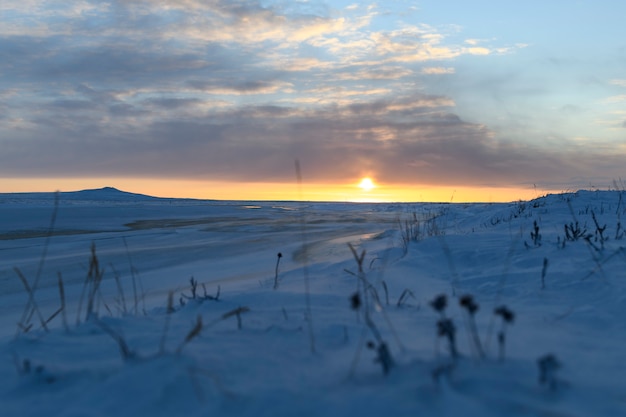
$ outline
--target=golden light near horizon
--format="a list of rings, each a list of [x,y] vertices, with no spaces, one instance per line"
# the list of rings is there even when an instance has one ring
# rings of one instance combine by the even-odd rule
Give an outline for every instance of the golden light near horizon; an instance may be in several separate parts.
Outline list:
[[[235,201],[294,201],[298,200],[313,201],[372,202],[443,202],[466,203],[509,202],[523,200],[530,200],[549,193],[557,194],[564,191],[557,189],[544,189],[538,190],[533,187],[466,187],[425,184],[376,184],[369,176],[356,182],[340,184],[316,183],[305,183],[301,191],[293,183],[259,182],[231,182],[188,180],[110,177],[104,178],[36,178],[20,179],[0,177],[0,193],[74,191],[111,186],[124,191],[168,198],[190,198]],[[368,191],[360,185],[368,177],[374,187]]]
[[[364,191],[368,192],[372,190],[376,187],[372,179],[368,177],[364,177],[366,178],[362,178],[362,179],[358,185],[359,189],[360,188]]]
[[[363,177],[365,178],[361,178],[361,182],[359,182],[358,187],[362,190],[366,192],[372,191],[375,187],[376,189],[376,184],[374,184],[374,181],[369,177]]]

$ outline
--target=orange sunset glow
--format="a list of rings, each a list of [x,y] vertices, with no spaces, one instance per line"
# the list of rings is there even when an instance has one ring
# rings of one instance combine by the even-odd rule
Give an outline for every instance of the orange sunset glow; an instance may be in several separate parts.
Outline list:
[[[109,186],[130,192],[162,197],[227,200],[292,201],[300,200],[313,201],[380,202],[505,202],[532,199],[545,194],[560,192],[564,190],[539,190],[531,188],[464,187],[375,183],[371,178],[364,178],[352,183],[340,184],[302,183],[300,191],[296,183],[244,182],[212,182],[177,180],[131,179],[117,178],[85,178],[83,179],[1,179],[4,188],[2,192],[39,192],[72,191]]]

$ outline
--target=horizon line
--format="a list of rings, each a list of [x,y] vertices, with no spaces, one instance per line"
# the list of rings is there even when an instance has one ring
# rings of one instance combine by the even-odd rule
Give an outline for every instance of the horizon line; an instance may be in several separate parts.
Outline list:
[[[53,195],[57,193],[64,194],[73,194],[89,192],[104,192],[108,191],[117,192],[122,195],[144,197],[163,200],[184,200],[203,201],[226,202],[266,202],[289,203],[334,203],[339,204],[343,203],[356,204],[493,204],[497,203],[502,204],[521,202],[528,202],[551,195],[558,195],[575,194],[582,191],[587,192],[609,191],[622,192],[626,190],[610,189],[603,190],[598,188],[592,189],[581,188],[574,191],[549,192],[529,199],[518,199],[503,201],[454,201],[453,197],[448,201],[435,200],[431,201],[399,200],[378,200],[356,199],[351,200],[309,199],[283,199],[261,198],[243,199],[233,198],[209,198],[174,196],[167,196],[150,194],[126,190],[112,186],[102,186],[104,187],[86,188],[71,190],[39,191],[16,191],[4,192],[0,191],[0,195],[11,195],[42,194]]]

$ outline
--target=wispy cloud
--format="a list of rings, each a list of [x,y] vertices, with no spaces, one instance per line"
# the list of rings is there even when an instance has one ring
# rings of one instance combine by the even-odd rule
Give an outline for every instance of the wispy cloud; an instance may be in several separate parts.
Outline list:
[[[617,95],[609,97],[605,99],[605,102],[609,104],[613,104],[620,103],[626,101],[626,94],[619,94],[621,95]]]
[[[454,74],[456,70],[452,67],[423,67],[421,71],[422,74],[433,74],[437,75],[446,74]]]

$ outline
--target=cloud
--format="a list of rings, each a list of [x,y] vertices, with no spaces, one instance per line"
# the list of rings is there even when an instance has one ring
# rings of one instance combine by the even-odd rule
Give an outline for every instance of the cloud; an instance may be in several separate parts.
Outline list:
[[[335,65],[331,62],[322,61],[316,58],[308,57],[297,58],[289,57],[284,57],[278,56],[271,66],[275,68],[279,68],[285,71],[290,71],[307,72],[316,69],[326,69],[331,68]]]
[[[421,71],[422,74],[434,75],[449,74],[453,74],[455,73],[455,69],[451,67],[423,67]]]
[[[472,55],[488,55],[492,53],[493,51],[488,48],[484,47],[470,47],[463,50]],[[504,48],[499,50],[500,53],[506,52],[507,48]]]
[[[291,10],[284,10],[275,5],[262,5],[256,1],[243,1],[235,2],[223,0],[206,2],[186,1],[169,2],[168,8],[184,15],[177,24],[170,26],[162,35],[168,39],[190,39],[209,42],[221,42],[255,44],[271,41],[277,41],[289,43],[296,43],[304,41],[313,37],[335,32],[345,29],[352,24],[342,17],[335,18],[328,16],[311,13],[303,2]],[[163,14],[165,9],[155,3],[152,12],[156,14]],[[313,12],[321,12],[318,8]]]
[[[461,181],[467,185],[506,185],[528,181],[541,183],[542,179],[572,176],[601,159],[604,173],[610,175],[620,164],[616,157],[570,150],[549,150],[497,140],[489,127],[465,121],[450,111],[454,104],[448,97],[418,95],[371,100],[343,106],[331,105],[305,110],[299,107],[265,106],[225,107],[201,118],[192,110],[202,104],[196,100],[152,100],[142,105],[143,110],[156,107],[165,110],[155,119],[152,111],[117,115],[115,124],[102,119],[104,112],[98,109],[97,101],[51,102],[48,117],[41,117],[16,140],[5,141],[0,159],[0,175],[94,176],[115,174],[132,176],[219,179],[238,181],[291,181],[293,159],[300,159],[309,181],[331,182],[360,175],[363,170],[372,170],[381,181],[404,183],[457,184]],[[80,116],[53,117],[61,108],[64,115],[76,111]],[[191,117],[180,119],[176,112],[182,110],[191,111]]]
[[[349,68],[337,70],[337,79],[342,80],[395,80],[410,76],[415,72],[410,69],[399,66],[379,66],[372,68],[367,66],[364,68],[359,68],[357,65],[357,68]]]
[[[207,81],[199,80],[193,80],[187,81],[187,85],[194,89],[213,94],[224,95],[269,94],[279,91],[291,91],[292,84],[280,81],[265,81],[261,80],[243,81],[230,81],[227,79],[220,80]]]
[[[626,101],[626,94],[620,94],[622,95],[617,95],[609,97],[604,100],[606,104],[613,104],[620,103],[624,101]]]
[[[502,44],[493,39],[462,39],[458,30],[402,21],[390,28],[391,12],[355,4],[336,11],[322,2],[278,2],[210,0],[115,0],[108,2],[51,2],[6,0],[0,9],[8,17],[0,23],[0,176],[134,176],[276,181],[292,181],[293,160],[299,157],[310,181],[346,181],[367,168],[389,182],[480,185],[486,181],[499,185],[579,175],[583,171],[593,172],[592,164],[602,160],[605,173],[619,177],[612,168],[618,157],[563,147],[520,145],[509,133],[463,115],[455,95],[467,88],[456,70],[467,56],[478,62],[485,55],[511,54],[524,44]],[[513,84],[515,73],[471,85],[471,92],[495,97],[514,88],[529,95],[541,86]],[[428,90],[428,86],[442,84],[445,95]],[[623,86],[623,80],[611,80],[614,85]]]

